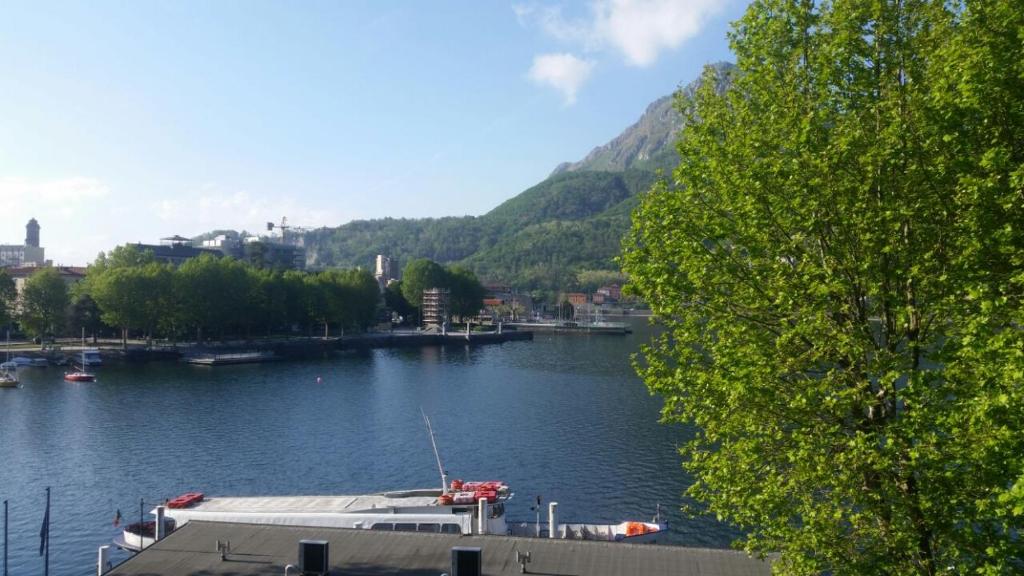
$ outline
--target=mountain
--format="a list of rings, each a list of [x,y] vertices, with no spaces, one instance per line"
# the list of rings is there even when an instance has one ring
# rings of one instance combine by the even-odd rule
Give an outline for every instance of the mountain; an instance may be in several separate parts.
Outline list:
[[[567,172],[592,171],[622,171],[632,167],[655,168],[671,168],[672,155],[666,153],[672,150],[671,144],[682,125],[682,118],[673,105],[674,101],[673,96],[664,96],[651,104],[637,122],[607,144],[594,148],[583,160],[573,163],[562,163],[553,171],[552,176]]]
[[[371,267],[376,254],[387,254],[403,266],[413,259],[425,257],[441,263],[457,263],[471,267],[485,282],[514,285],[522,289],[557,290],[572,288],[580,270],[616,270],[621,238],[629,227],[631,209],[636,205],[638,194],[651,187],[660,168],[668,172],[677,162],[673,141],[683,123],[671,96],[665,96],[650,104],[639,120],[610,142],[596,148],[578,162],[560,164],[548,178],[480,216],[409,219],[386,218],[351,222],[335,228],[324,228],[304,234],[309,267]],[[693,91],[696,81],[683,90]],[[714,65],[728,69],[731,65],[724,63]]]

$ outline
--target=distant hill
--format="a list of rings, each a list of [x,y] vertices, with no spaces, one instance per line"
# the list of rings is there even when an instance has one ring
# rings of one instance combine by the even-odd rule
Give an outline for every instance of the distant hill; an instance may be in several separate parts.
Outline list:
[[[509,284],[525,289],[557,290],[571,287],[579,270],[589,269],[617,270],[614,260],[620,250],[620,241],[629,226],[630,211],[636,204],[638,194],[652,186],[658,169],[670,170],[678,162],[673,144],[683,120],[673,105],[673,96],[665,96],[650,104],[639,120],[610,142],[596,148],[578,162],[560,164],[549,177],[483,215],[417,219],[385,219],[354,221],[335,228],[324,228],[304,234],[309,267],[356,266],[370,267],[376,254],[386,254],[399,260],[401,266],[416,258],[426,257],[441,263],[459,263],[472,267],[485,282]],[[694,82],[684,90],[693,90]],[[724,63],[715,66],[730,67]]]

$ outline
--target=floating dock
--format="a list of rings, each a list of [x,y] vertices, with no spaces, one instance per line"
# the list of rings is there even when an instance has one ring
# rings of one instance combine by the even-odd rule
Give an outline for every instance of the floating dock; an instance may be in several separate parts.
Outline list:
[[[518,322],[504,325],[511,329],[538,332],[564,334],[587,334],[610,335],[624,335],[633,332],[629,324],[622,322]]]
[[[196,365],[213,366],[258,363],[262,363],[274,361],[281,359],[274,352],[270,351],[245,351],[243,352],[221,353],[214,353],[193,355],[189,355],[182,358],[183,362]]]
[[[454,548],[479,548],[481,571],[469,573],[493,576],[513,576],[524,572],[533,574],[602,576],[643,574],[649,576],[770,576],[770,561],[753,558],[740,551],[669,546],[493,536],[463,536],[437,533],[391,532],[356,529],[321,528],[192,521],[109,571],[109,576],[267,575],[279,576],[287,571],[297,575],[299,541],[327,542],[327,573],[335,575],[347,574],[413,576],[452,574]]]

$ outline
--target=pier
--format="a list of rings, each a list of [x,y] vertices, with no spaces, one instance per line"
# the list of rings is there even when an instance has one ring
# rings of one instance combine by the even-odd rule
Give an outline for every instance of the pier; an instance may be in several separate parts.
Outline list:
[[[298,527],[192,521],[142,552],[103,574],[111,576],[263,575],[297,574],[299,540],[327,542],[328,574],[438,575],[452,572],[452,548],[479,548],[482,571],[468,573],[501,576],[528,574],[605,576],[642,574],[649,576],[767,576],[771,573],[770,561],[753,558],[740,551],[672,546],[592,542],[573,540],[522,538],[503,536],[463,536],[437,533],[391,532],[351,529]]]

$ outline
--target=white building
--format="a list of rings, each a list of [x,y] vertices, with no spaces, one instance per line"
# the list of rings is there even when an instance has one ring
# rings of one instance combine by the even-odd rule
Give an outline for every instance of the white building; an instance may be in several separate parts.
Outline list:
[[[0,267],[42,266],[47,265],[43,248],[39,244],[39,235],[40,227],[37,221],[33,218],[26,224],[26,237],[23,245],[0,245]]]

